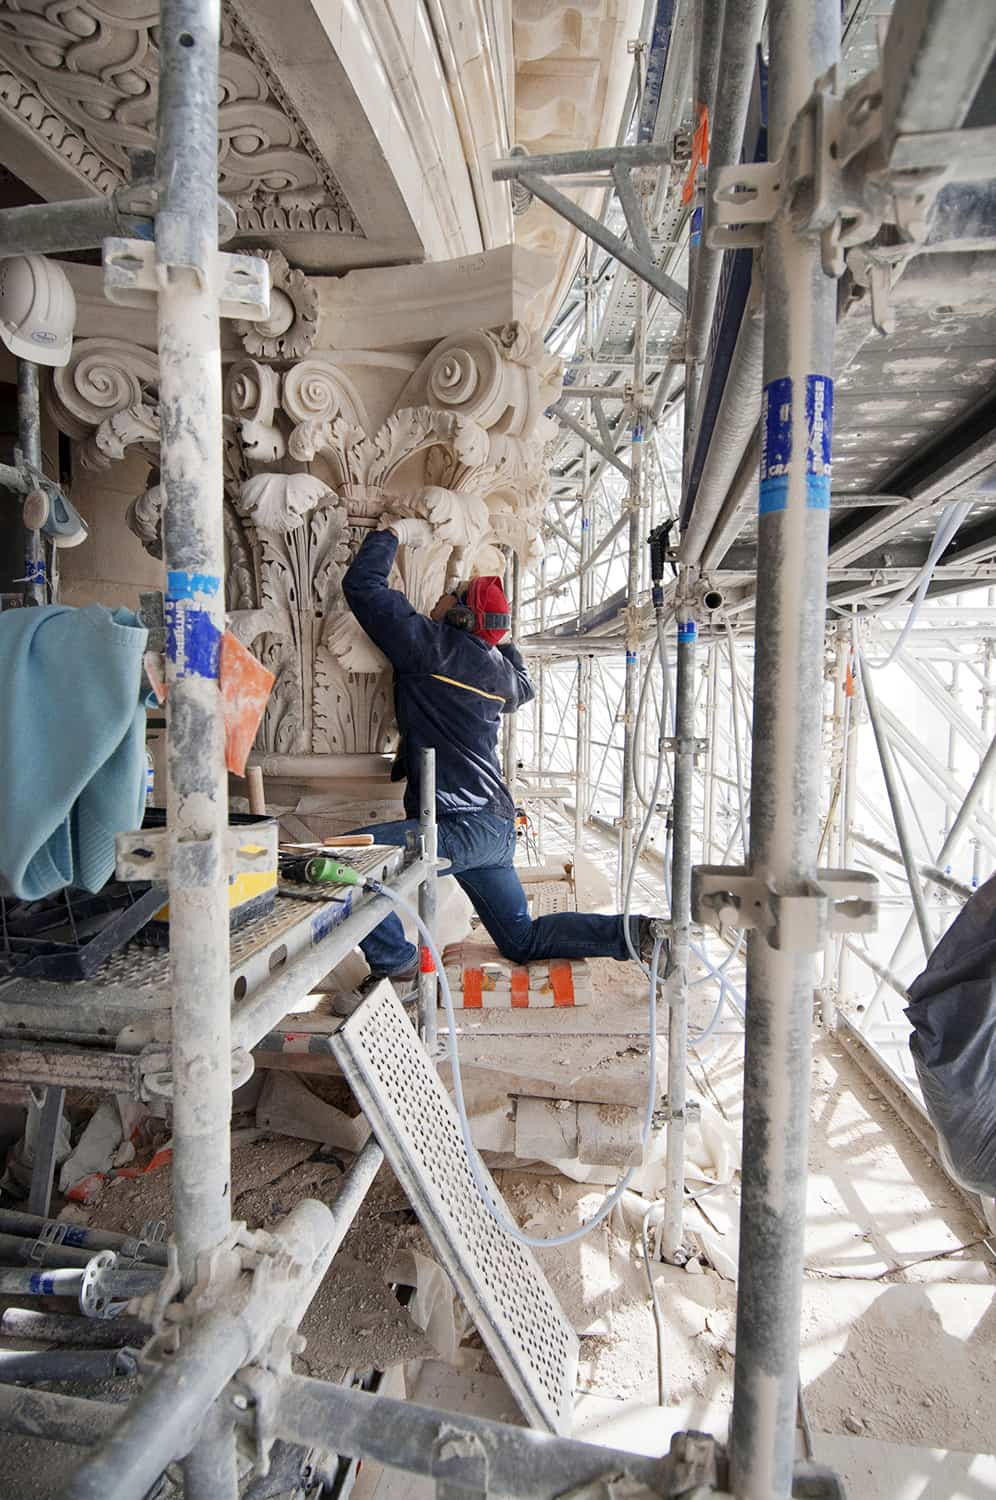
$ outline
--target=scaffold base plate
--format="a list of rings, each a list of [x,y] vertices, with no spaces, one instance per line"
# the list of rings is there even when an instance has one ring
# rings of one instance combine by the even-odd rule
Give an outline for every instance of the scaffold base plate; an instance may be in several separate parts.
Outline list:
[[[456,1111],[412,1024],[389,983],[379,986],[341,1029],[332,1043],[336,1056],[394,1172],[404,1188],[437,1255],[460,1294],[484,1342],[530,1423],[565,1435],[571,1427],[578,1342],[533,1254],[510,1237],[486,1211],[471,1173]],[[481,1171],[496,1204],[508,1211],[484,1164]]]

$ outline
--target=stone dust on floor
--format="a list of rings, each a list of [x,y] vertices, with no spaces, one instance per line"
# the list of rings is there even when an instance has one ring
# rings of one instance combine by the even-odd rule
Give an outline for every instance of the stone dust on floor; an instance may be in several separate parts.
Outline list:
[[[992,1353],[996,1322],[992,1260],[980,1229],[961,1197],[830,1036],[820,1036],[815,1047],[801,1362],[805,1402],[814,1432],[973,1452],[992,1450],[996,1391]],[[439,1368],[437,1351],[386,1279],[399,1252],[432,1253],[394,1175],[384,1167],[301,1326],[308,1343],[296,1366],[304,1374],[337,1380],[350,1368],[407,1366],[413,1386],[419,1369]],[[580,1340],[578,1387],[583,1402],[626,1408],[652,1408],[657,1398],[657,1343],[639,1240],[617,1211],[580,1242],[536,1254]],[[668,1401],[722,1439],[731,1405],[735,1338],[735,1285],[700,1258],[689,1271],[656,1262],[652,1269],[664,1309]],[[245,1129],[233,1135],[232,1214],[253,1228],[270,1227],[306,1196],[332,1203],[350,1158],[306,1142]],[[556,1235],[593,1215],[606,1189],[509,1168],[495,1174],[514,1217],[533,1234]],[[731,1019],[690,1063],[690,1088],[739,1131],[743,1037]],[[169,1219],[169,1170],[114,1184],[74,1218],[133,1233],[153,1218]],[[737,1182],[688,1203],[687,1229],[708,1231],[736,1263]],[[501,1384],[479,1335],[470,1327],[445,1386],[447,1403],[460,1406],[462,1392]],[[608,965],[599,982],[637,995],[639,976]],[[46,1496],[43,1463],[26,1495]]]

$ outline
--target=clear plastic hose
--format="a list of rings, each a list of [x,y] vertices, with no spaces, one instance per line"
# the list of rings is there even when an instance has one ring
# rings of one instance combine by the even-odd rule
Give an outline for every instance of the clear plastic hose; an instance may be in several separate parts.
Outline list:
[[[451,994],[440,954],[433,938],[414,905],[396,892],[376,881],[366,881],[366,888],[389,899],[417,925],[423,941],[433,956],[447,1020],[447,1049],[452,1072],[453,1096],[469,1166],[481,1200],[493,1220],[516,1241],[531,1248],[546,1248],[563,1246],[579,1240],[604,1221],[621,1199],[640,1164],[631,1166],[594,1215],[574,1230],[553,1237],[532,1236],[515,1224],[494,1200],[484,1178],[478,1153],[474,1145],[464,1097],[456,1034],[456,1017]],[[650,967],[648,1085],[641,1140],[644,1151],[649,1141],[657,1098],[657,1054],[656,1009],[659,962],[664,940],[661,936],[655,943]]]

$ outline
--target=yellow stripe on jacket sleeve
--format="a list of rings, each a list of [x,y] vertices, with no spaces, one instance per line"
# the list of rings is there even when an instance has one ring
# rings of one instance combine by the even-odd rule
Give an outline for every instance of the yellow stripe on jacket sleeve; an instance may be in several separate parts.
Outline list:
[[[507,701],[502,695],[491,694],[473,686],[439,674],[430,674],[433,679],[475,694],[484,698],[503,703]]]

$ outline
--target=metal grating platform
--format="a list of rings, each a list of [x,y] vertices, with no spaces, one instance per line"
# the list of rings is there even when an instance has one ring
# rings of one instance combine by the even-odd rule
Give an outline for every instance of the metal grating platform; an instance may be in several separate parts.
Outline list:
[[[123,1028],[153,1016],[169,1014],[169,951],[133,941],[112,957],[90,979],[64,983],[35,979],[0,980],[0,1034],[22,1038],[91,1039],[113,1041]],[[230,957],[233,1004],[247,999],[280,968],[311,948],[316,940],[315,921],[324,922],[327,932],[371,897],[354,887],[329,886],[321,889],[319,902],[314,901],[315,887],[300,888],[309,900],[278,894],[272,911],[245,924],[230,935]],[[405,850],[392,846],[369,846],[336,856],[343,862],[379,880],[391,880],[404,861]]]
[[[455,1108],[391,986],[387,982],[378,988],[332,1040],[336,1057],[440,1259],[468,1309],[483,1340],[529,1421],[561,1435],[570,1431],[578,1342],[532,1253],[505,1233],[486,1212],[471,1174]],[[503,1206],[501,1196],[484,1169],[496,1203]]]

